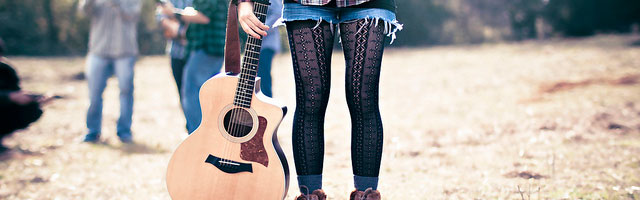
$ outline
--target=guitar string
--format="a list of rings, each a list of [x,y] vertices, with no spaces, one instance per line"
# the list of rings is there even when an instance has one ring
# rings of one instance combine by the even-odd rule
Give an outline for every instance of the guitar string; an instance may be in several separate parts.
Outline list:
[[[234,100],[234,106],[232,106],[231,111],[231,115],[229,119],[229,122],[227,126],[229,130],[228,129],[228,133],[233,137],[236,137],[237,131],[237,114],[241,108],[237,107],[241,107],[242,103],[240,99],[243,95],[243,91],[245,90],[244,86],[242,84],[243,79],[242,77],[243,73],[241,72],[245,71],[244,67],[243,67],[240,74],[239,75],[239,81],[238,86],[237,84],[238,89],[236,93],[236,97]],[[226,152],[224,157],[227,158],[230,152],[228,149],[228,144],[225,145]],[[244,58],[244,62],[246,62],[246,58]]]
[[[240,92],[239,92],[242,88],[240,84],[239,85],[238,83],[237,88],[235,95],[234,101],[230,110],[230,114],[226,129],[227,133],[234,137],[234,129],[232,125],[235,119],[236,107],[235,107],[238,101],[237,100],[238,96]],[[229,148],[229,144],[225,142],[225,146],[223,149],[223,154],[221,160],[228,160],[225,158],[228,158],[230,153]],[[225,162],[224,162],[220,164],[222,165],[220,166],[225,166]],[[241,75],[242,74],[238,75],[241,76]]]
[[[243,117],[243,106],[250,107],[251,103],[252,96],[254,91],[250,91],[247,87],[251,87],[248,81],[251,76],[257,75],[257,67],[259,62],[259,58],[254,60],[258,61],[258,63],[254,63],[250,61],[251,57],[252,56],[248,54],[254,53],[254,56],[259,56],[259,52],[255,51],[248,51],[244,59],[244,66],[242,70],[245,76],[243,85],[243,73],[241,72],[239,81],[238,86],[240,92],[235,95],[241,98],[236,97],[235,105],[237,103],[240,108],[232,108],[232,112],[229,121],[228,128],[229,126],[229,131],[232,136],[237,137],[245,131],[242,126],[238,121],[238,116],[240,113],[240,120],[245,119],[246,116]],[[260,18],[266,17],[266,11],[265,9],[267,6],[260,3],[255,3],[254,13],[261,14]],[[261,39],[254,38],[250,36],[245,47],[245,51],[249,50],[249,46],[253,43],[259,43],[252,45],[260,47]],[[250,95],[248,100],[242,99],[244,94],[245,95]],[[227,143],[225,146],[226,152],[231,153],[228,148]],[[226,163],[231,164],[231,162],[223,162],[223,167]],[[223,153],[226,158],[228,153]],[[247,74],[255,71],[255,74]],[[228,160],[223,158],[222,161],[226,161]],[[235,122],[232,126],[230,122]],[[252,67],[254,69],[249,69],[248,67]],[[255,77],[253,81],[255,85]],[[248,103],[243,102],[248,101]]]
[[[240,79],[239,87],[243,89],[240,93],[240,97],[238,103],[242,107],[250,107],[253,91],[248,90],[252,87],[251,81],[255,84],[255,79],[250,81],[251,77],[256,76],[253,73],[257,74],[252,59],[255,60],[254,56],[259,55],[258,53],[250,50],[250,46],[257,46],[260,41],[253,37],[249,37],[247,43],[245,47],[246,55],[244,59],[244,66],[243,68],[244,74],[241,74]],[[233,133],[235,137],[240,137],[244,130],[242,124],[237,121],[244,119],[243,115],[237,116],[238,114],[242,114],[244,110],[243,108],[239,108],[236,113],[235,120],[236,124],[234,133]],[[259,4],[255,4],[254,13],[262,14],[260,13],[264,11],[264,6],[258,3]]]
[[[249,67],[255,67],[251,61],[254,52],[251,51],[249,47],[253,44],[255,46],[259,41],[252,37],[248,37],[247,43],[245,47],[246,54],[243,59],[244,61],[242,71],[240,75],[238,87],[241,88],[237,98],[237,103],[240,108],[236,108],[233,113],[233,121],[235,122],[235,126],[231,127],[232,129],[232,136],[237,137],[244,133],[240,131],[246,131],[238,120],[244,120],[245,116],[241,115],[239,118],[238,115],[246,112],[242,107],[250,107],[253,91],[250,91],[251,83],[255,84],[255,80],[249,80],[254,75]],[[263,6],[258,3],[254,5],[254,13],[259,13],[264,11]],[[253,70],[254,73],[257,70]],[[246,104],[245,101],[249,101]]]

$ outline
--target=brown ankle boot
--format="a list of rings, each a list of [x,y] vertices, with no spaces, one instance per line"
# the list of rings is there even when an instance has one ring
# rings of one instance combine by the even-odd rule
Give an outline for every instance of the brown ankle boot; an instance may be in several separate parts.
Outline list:
[[[318,190],[314,190],[311,194],[304,195],[306,194],[302,194],[296,197],[295,200],[326,200],[326,195],[322,189],[316,189]]]
[[[372,190],[371,188],[367,188],[369,189],[365,190],[364,194],[363,194],[366,200],[381,200],[381,195],[379,191],[377,190]]]
[[[356,190],[355,190],[351,192],[350,196],[350,200],[362,200],[363,198],[363,196],[364,192]]]
[[[313,190],[312,195],[316,195],[317,196],[319,200],[326,200],[327,196],[322,189],[318,189],[314,191]]]
[[[379,192],[379,191],[368,188],[368,189],[363,192],[364,191],[360,191],[354,190],[350,195],[350,200],[381,200],[381,196]]]

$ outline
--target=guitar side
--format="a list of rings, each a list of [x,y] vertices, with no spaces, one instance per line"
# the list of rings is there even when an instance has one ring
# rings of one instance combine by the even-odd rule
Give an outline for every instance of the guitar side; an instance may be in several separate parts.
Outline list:
[[[258,118],[257,130],[255,134],[250,140],[243,142],[231,141],[226,136],[219,119],[222,113],[232,104],[236,86],[238,82],[238,77],[221,74],[207,81],[200,90],[200,99],[202,111],[202,121],[199,127],[178,146],[171,159],[167,171],[167,187],[172,198],[176,200],[189,199],[283,199],[286,194],[288,186],[288,166],[277,141],[276,131],[285,114],[284,108],[267,103],[267,99],[262,95],[257,86],[251,102],[251,108]],[[250,171],[243,171],[237,167],[238,163],[250,165]]]

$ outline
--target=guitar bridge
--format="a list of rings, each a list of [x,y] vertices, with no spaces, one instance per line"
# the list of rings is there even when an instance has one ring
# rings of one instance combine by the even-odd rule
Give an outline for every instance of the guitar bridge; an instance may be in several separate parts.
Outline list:
[[[252,173],[252,164],[250,163],[244,163],[231,160],[222,159],[213,155],[209,154],[205,161],[205,163],[207,163],[211,164],[222,171],[226,173],[231,173],[229,174],[244,172],[248,172]]]

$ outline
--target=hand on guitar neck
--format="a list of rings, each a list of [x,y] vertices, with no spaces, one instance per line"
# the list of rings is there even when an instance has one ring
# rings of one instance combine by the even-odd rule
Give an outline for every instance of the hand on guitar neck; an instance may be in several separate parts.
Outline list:
[[[254,13],[253,2],[242,2],[238,4],[238,20],[243,30],[248,34],[258,39],[261,39],[261,36],[266,36],[269,29],[270,28],[263,23],[256,17]]]

